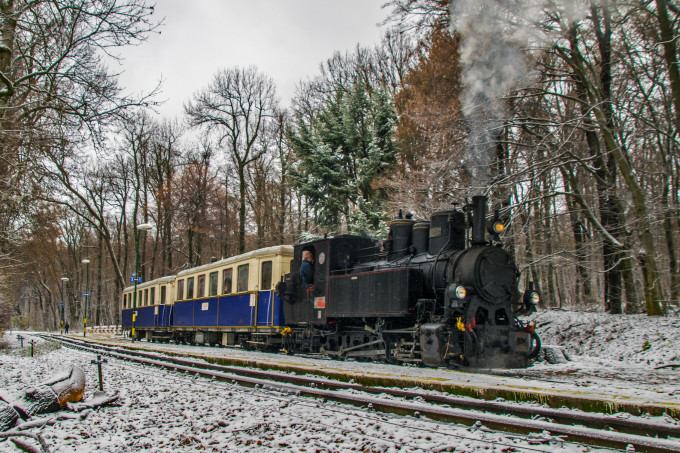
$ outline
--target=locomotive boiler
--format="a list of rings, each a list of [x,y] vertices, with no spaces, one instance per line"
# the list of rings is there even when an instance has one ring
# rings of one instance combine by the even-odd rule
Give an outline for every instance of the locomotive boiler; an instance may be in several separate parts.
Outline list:
[[[336,358],[375,359],[399,363],[420,363],[434,367],[526,367],[540,350],[540,341],[532,327],[517,318],[534,310],[540,298],[531,285],[523,295],[518,291],[519,272],[511,256],[500,245],[499,236],[504,227],[497,214],[487,223],[487,199],[477,195],[464,208],[434,212],[429,221],[420,222],[401,216],[391,222],[388,239],[382,243],[363,237],[346,235],[295,245],[291,271],[277,289],[283,296],[283,309],[287,326],[282,333],[283,349],[289,353],[298,352],[323,353]],[[314,281],[303,285],[298,271],[304,251],[312,252]]]

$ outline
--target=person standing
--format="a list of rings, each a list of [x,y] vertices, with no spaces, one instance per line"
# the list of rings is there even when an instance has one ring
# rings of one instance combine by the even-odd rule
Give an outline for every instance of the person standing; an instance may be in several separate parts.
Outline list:
[[[314,259],[313,255],[310,250],[305,250],[302,254],[302,260],[300,268],[300,274],[303,286],[308,286],[314,284],[314,270],[313,265]]]
[[[64,326],[65,334],[68,334],[69,332],[69,324],[67,321]]]

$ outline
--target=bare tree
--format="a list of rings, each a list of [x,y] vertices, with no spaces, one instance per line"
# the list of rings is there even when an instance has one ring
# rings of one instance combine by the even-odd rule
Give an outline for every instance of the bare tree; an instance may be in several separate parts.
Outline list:
[[[194,94],[193,99],[185,105],[185,111],[192,126],[202,127],[207,136],[214,137],[219,147],[226,146],[229,156],[236,168],[239,185],[239,253],[243,253],[245,249],[246,219],[246,200],[247,169],[249,165],[260,157],[266,150],[258,146],[258,138],[265,129],[267,123],[274,117],[277,105],[274,82],[271,78],[262,74],[255,67],[220,69],[207,87]]]
[[[16,214],[25,196],[15,190],[30,173],[32,164],[46,146],[56,146],[47,139],[57,141],[65,139],[73,140],[87,133],[97,134],[107,122],[128,106],[147,103],[148,99],[134,99],[123,95],[117,84],[117,74],[108,71],[103,58],[119,59],[116,50],[123,46],[142,42],[157,26],[150,18],[154,8],[146,5],[144,0],[1,0],[0,5],[0,194],[3,203],[16,209],[2,210],[5,215]],[[9,234],[9,220],[5,217],[2,238]]]

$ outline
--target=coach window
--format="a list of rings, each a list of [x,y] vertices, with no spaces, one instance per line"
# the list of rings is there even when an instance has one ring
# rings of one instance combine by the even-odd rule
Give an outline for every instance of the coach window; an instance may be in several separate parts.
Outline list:
[[[266,291],[271,289],[272,285],[272,261],[266,261],[261,263],[261,285],[260,290]]]
[[[178,280],[177,287],[177,300],[183,300],[184,298],[184,280]]]
[[[187,299],[193,299],[194,297],[194,277],[189,277],[191,278],[187,278]]]
[[[161,292],[160,297],[161,297],[160,302],[161,305],[164,305],[166,302],[166,286],[162,286],[161,288]]]
[[[233,270],[234,269],[231,268],[223,270],[223,294],[228,294],[232,292],[232,284]]]
[[[144,291],[144,306],[148,306],[149,304],[149,291],[150,290],[146,289]]]
[[[237,292],[249,291],[248,289],[249,265],[250,264],[245,264],[238,267]]]
[[[217,295],[218,285],[218,272],[216,271],[209,274],[209,296],[215,296]]]
[[[203,274],[198,276],[197,285],[197,298],[201,298],[205,296],[205,284],[206,276],[207,275]]]
[[[150,291],[150,304],[152,305],[156,305],[155,296],[155,287],[152,287]]]
[[[143,291],[141,290],[139,290],[137,296],[137,306],[140,307],[142,306],[143,298],[142,300]]]
[[[122,304],[122,308],[125,309],[127,306],[127,296],[125,293],[123,296]]]

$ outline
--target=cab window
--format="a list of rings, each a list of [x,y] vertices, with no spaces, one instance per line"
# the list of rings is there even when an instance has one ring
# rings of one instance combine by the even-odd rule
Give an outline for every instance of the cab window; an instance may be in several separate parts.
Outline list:
[[[197,285],[197,298],[201,298],[205,296],[205,284],[206,276],[207,275],[203,274],[198,276]]]
[[[266,261],[261,263],[261,287],[260,289],[265,291],[271,289],[272,285],[272,261]]]
[[[232,284],[233,270],[234,269],[230,268],[229,269],[225,269],[223,272],[223,294],[228,294],[232,292]]]
[[[218,285],[218,272],[216,271],[211,273],[210,272],[209,281],[209,296],[215,296],[217,295]]]
[[[189,277],[191,278],[187,278],[187,299],[193,299],[194,297],[194,277]]]
[[[249,265],[250,264],[245,264],[238,267],[237,292],[241,292],[249,290],[248,289]]]
[[[184,298],[184,280],[182,279],[183,280],[178,280],[177,287],[177,300],[183,300]]]

